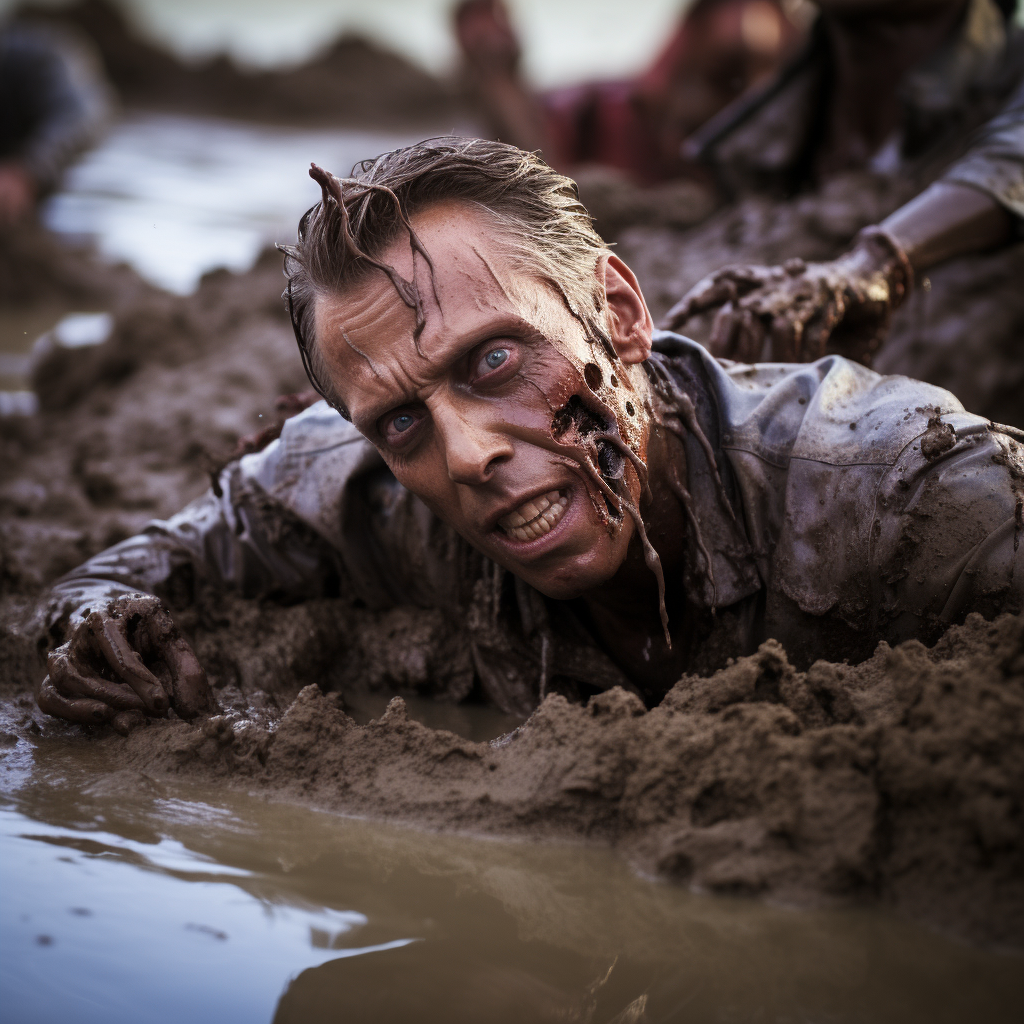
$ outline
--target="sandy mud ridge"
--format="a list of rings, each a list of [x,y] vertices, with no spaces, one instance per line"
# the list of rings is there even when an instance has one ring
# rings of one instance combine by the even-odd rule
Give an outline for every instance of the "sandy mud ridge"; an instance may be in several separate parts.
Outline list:
[[[930,650],[915,642],[880,649],[861,666],[820,663],[797,673],[774,641],[709,678],[683,677],[659,706],[647,711],[637,697],[615,688],[580,706],[551,695],[521,728],[491,743],[476,743],[410,719],[402,698],[394,698],[383,716],[361,727],[345,713],[345,696],[306,686],[282,715],[273,694],[226,685],[219,693],[225,712],[200,724],[158,721],[124,739],[109,732],[84,739],[79,730],[43,722],[42,731],[101,745],[117,770],[103,782],[105,789],[137,786],[139,774],[214,781],[282,800],[440,830],[520,838],[611,844],[640,870],[709,892],[757,896],[800,906],[828,903],[878,903],[971,940],[1020,947],[1024,940],[1024,618],[1006,616],[991,624],[974,615]],[[41,728],[21,696],[22,731]]]

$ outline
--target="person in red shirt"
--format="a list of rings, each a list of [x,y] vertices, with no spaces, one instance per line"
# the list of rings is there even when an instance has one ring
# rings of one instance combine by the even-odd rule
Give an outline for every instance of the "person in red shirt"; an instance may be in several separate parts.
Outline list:
[[[742,93],[770,78],[802,41],[802,33],[786,13],[780,0],[698,0],[688,8],[670,39],[650,67],[636,78],[593,81],[540,93],[532,92],[519,74],[521,49],[502,0],[464,0],[454,12],[455,29],[464,60],[465,76],[487,119],[492,135],[527,150],[540,150],[551,165],[565,172],[588,163],[617,169],[639,184],[651,184],[687,173],[687,166],[680,156],[681,143],[688,135]]]

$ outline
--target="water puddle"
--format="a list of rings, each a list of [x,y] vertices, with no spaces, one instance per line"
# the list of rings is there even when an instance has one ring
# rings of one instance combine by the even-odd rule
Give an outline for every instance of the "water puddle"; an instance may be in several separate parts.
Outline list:
[[[5,1020],[117,1024],[386,1022],[621,1021],[768,1022],[1008,1022],[1018,1020],[1024,983],[1021,957],[976,950],[873,911],[798,912],[749,901],[706,897],[637,877],[612,853],[595,849],[485,841],[426,833],[330,815],[227,791],[109,773],[102,751],[87,740],[46,740],[5,747],[0,764],[0,867],[4,896],[0,909],[0,978]],[[495,723],[469,724],[484,735]]]
[[[339,174],[348,174],[355,162],[417,140],[410,136],[356,131],[296,130],[211,118],[151,114],[131,116],[115,125],[103,141],[71,168],[60,191],[44,205],[43,220],[50,229],[73,240],[92,242],[103,257],[113,262],[126,262],[151,282],[169,291],[186,294],[194,290],[202,274],[222,266],[237,272],[248,270],[266,244],[294,240],[299,216],[319,198],[319,189],[306,174],[312,160]]]

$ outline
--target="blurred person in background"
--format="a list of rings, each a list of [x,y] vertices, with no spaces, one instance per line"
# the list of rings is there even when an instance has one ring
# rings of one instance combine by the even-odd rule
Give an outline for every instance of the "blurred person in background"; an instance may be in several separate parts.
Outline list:
[[[950,389],[979,412],[1024,426],[1024,307],[1020,288],[1024,264],[1024,32],[1013,21],[1018,0],[819,0],[820,15],[806,48],[766,88],[722,111],[687,142],[687,155],[709,167],[721,192],[727,197],[821,195],[850,172],[864,172],[860,186],[865,192],[881,181],[898,197],[895,212],[869,224],[838,259],[811,264],[794,258],[783,266],[734,265],[712,274],[692,288],[669,313],[666,326],[681,328],[697,314],[716,313],[708,344],[716,355],[742,360],[812,361],[833,350],[869,363],[885,338],[894,313],[917,283],[926,291],[937,285],[912,324],[905,316],[875,364],[884,372],[909,374]],[[923,272],[945,267],[931,282]]]
[[[487,120],[494,136],[528,150],[540,150],[551,165],[566,172],[591,163],[618,170],[638,184],[651,184],[677,176],[688,169],[680,154],[680,145],[688,135],[738,96],[768,79],[799,45],[802,35],[779,0],[698,0],[688,7],[673,35],[650,67],[634,79],[595,81],[539,93],[531,90],[520,74],[520,45],[502,0],[464,0],[454,11],[455,30],[463,56],[465,77]]]
[[[57,186],[61,175],[74,157],[97,138],[111,111],[111,94],[86,44],[62,32],[16,21],[0,25],[0,225],[13,225],[31,216],[38,202]]]

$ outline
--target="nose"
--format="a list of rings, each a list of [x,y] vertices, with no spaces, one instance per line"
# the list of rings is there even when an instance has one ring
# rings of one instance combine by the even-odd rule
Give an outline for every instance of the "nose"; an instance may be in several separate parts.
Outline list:
[[[444,402],[431,409],[434,424],[442,442],[450,478],[454,482],[469,485],[478,485],[490,481],[496,467],[512,457],[513,449],[509,437],[494,424],[486,406],[465,408]]]

